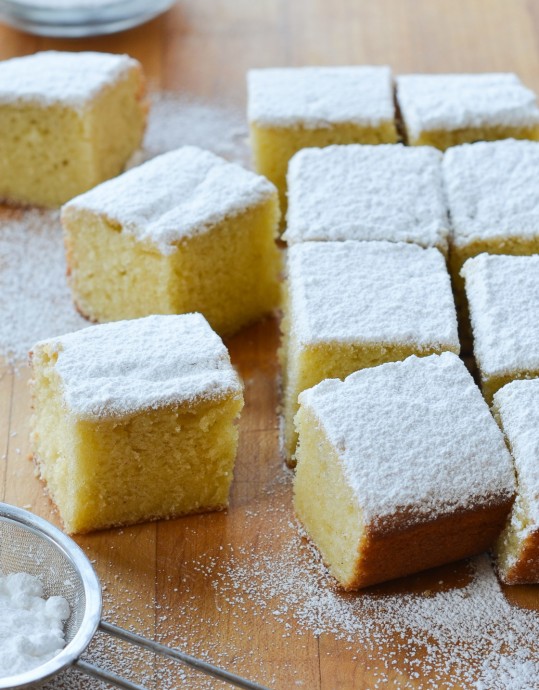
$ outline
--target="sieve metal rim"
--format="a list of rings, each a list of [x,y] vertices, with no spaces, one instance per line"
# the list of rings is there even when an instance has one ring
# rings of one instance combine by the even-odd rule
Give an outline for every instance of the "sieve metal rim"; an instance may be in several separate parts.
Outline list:
[[[0,502],[0,519],[20,525],[53,544],[70,562],[81,578],[86,600],[83,617],[80,626],[72,640],[56,655],[46,663],[21,674],[0,678],[0,690],[31,687],[38,683],[49,679],[75,662],[88,647],[100,623],[102,608],[102,599],[100,582],[89,560],[83,551],[73,540],[47,521],[26,510]]]

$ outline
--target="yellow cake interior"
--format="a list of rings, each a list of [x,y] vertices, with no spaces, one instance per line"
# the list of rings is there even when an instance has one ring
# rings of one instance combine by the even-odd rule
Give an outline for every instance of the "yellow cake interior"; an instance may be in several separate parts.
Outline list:
[[[334,144],[350,144],[354,143],[367,144],[396,143],[398,139],[395,123],[391,120],[374,127],[362,126],[349,123],[344,123],[323,128],[306,128],[301,126],[291,127],[262,127],[252,122],[250,126],[251,144],[253,152],[255,170],[266,177],[275,184],[279,192],[279,197],[283,218],[287,207],[286,188],[286,175],[289,161],[296,152],[307,147],[322,147]]]
[[[160,314],[174,314],[174,270],[171,256],[164,255],[150,243],[141,243],[132,235],[122,232],[121,226],[89,211],[69,209],[62,217],[65,234],[66,257],[71,286],[75,302],[81,313],[94,321],[108,321],[137,318],[153,313]]]
[[[237,215],[228,217],[205,231],[185,237],[171,254],[164,254],[154,245],[139,241],[105,218],[89,211],[67,208],[63,215],[68,267],[74,299],[81,312],[91,319],[101,322],[140,317],[155,313],[164,314],[202,312],[215,330],[222,335],[230,334],[278,306],[280,297],[279,278],[281,267],[280,253],[274,241],[279,212],[276,197],[270,197]]]
[[[458,244],[451,243],[449,254],[449,267],[458,308],[465,302],[464,278],[459,274],[466,260],[482,253],[521,256],[527,256],[539,253],[539,238],[535,237],[513,236],[505,237],[488,237]]]
[[[41,349],[34,355],[33,399],[34,403],[33,444],[38,470],[59,510],[67,533],[82,533],[107,527],[225,508],[228,504],[228,492],[232,480],[238,435],[234,421],[243,406],[242,395],[231,394],[219,400],[203,400],[190,406],[173,406],[143,411],[127,417],[112,417],[93,420],[81,419],[70,413],[63,404],[61,382],[54,366],[56,356]]]
[[[539,370],[517,371],[509,372],[503,375],[494,375],[488,376],[482,371],[479,364],[479,368],[481,376],[481,388],[486,401],[490,406],[492,403],[494,394],[504,386],[514,380],[539,378]]]
[[[432,146],[443,151],[450,147],[465,143],[470,143],[478,141],[491,141],[508,138],[521,139],[539,140],[539,126],[525,127],[495,126],[486,126],[477,128],[471,127],[452,130],[439,130],[423,131],[416,137],[408,137],[407,143],[410,145],[425,146]]]
[[[529,517],[522,496],[518,496],[513,507],[511,516],[508,521],[506,526],[497,540],[495,549],[497,558],[497,567],[504,581],[510,584],[514,577],[514,571],[522,561],[526,548],[526,539],[525,532],[529,526],[530,522]]]
[[[22,204],[29,204],[50,207],[58,206],[101,182],[121,172],[127,160],[140,144],[145,127],[146,105],[143,100],[143,83],[140,68],[132,68],[126,77],[104,89],[81,110],[63,105],[44,105],[15,102],[0,104],[0,199]]]
[[[332,445],[312,412],[302,407],[297,413],[296,423],[300,438],[297,454],[298,461],[294,485],[294,505],[296,513],[308,534],[320,551],[324,561],[333,575],[343,587],[353,586],[356,578],[361,546],[365,536],[361,508],[344,476],[342,465]]]

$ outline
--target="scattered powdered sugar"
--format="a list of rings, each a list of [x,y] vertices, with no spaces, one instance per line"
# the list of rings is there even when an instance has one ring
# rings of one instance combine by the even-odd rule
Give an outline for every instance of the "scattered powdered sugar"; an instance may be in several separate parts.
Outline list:
[[[65,645],[63,623],[69,618],[70,612],[69,604],[63,597],[55,596],[44,599],[42,582],[36,577],[26,573],[14,573],[6,575],[0,574],[0,678],[19,674],[37,667],[52,659]]]
[[[12,363],[24,361],[30,348],[38,341],[76,330],[89,324],[74,309],[67,283],[62,232],[57,211],[23,210],[0,207],[0,347],[0,356]],[[247,130],[244,115],[230,108],[202,103],[171,93],[157,93],[152,96],[152,106],[143,150],[137,154],[135,162],[140,162],[183,145],[190,144],[204,147],[230,160],[244,164],[248,161]]]
[[[158,92],[151,95],[151,105],[147,130],[143,149],[135,155],[134,164],[184,145],[192,145],[207,149],[218,155],[247,167],[251,166],[251,154],[248,142],[248,131],[244,112],[235,108],[217,104],[204,103],[193,99],[188,96],[169,92]]]
[[[539,686],[536,646],[539,635],[538,614],[507,602],[486,554],[471,560],[466,567],[458,563],[358,593],[343,593],[337,590],[318,554],[294,520],[291,507],[291,474],[282,468],[265,495],[257,497],[256,508],[237,508],[236,518],[242,521],[241,539],[224,543],[181,564],[180,580],[167,573],[168,593],[157,598],[157,640],[226,667],[246,676],[245,668],[257,668],[256,681],[276,690],[285,687],[311,687],[302,674],[310,643],[320,644],[321,666],[335,654],[350,659],[360,659],[368,689],[410,686],[410,678],[417,690],[463,687],[479,690],[537,690]],[[147,654],[97,635],[84,658],[156,690],[173,690],[179,686],[207,690],[220,687],[215,681],[172,664],[161,663]],[[136,597],[128,582],[122,586],[122,607],[115,605],[115,597],[105,589],[105,617],[112,621],[125,615],[134,629],[153,636],[153,625],[148,629],[148,618],[135,606]],[[266,630],[292,644],[290,657],[273,657],[261,648],[253,648],[253,642],[272,639],[257,636],[256,630]],[[102,686],[69,672],[49,686],[50,690],[79,690]],[[205,531],[203,523],[186,532],[186,538],[196,540],[197,530]],[[277,682],[283,670],[289,680],[287,685]],[[215,622],[227,618],[234,631]],[[181,605],[175,598],[181,590]]]
[[[30,349],[38,340],[76,330],[89,324],[76,311],[72,304],[70,292],[67,285],[62,232],[57,211],[49,211],[0,209],[0,318],[2,325],[0,332],[0,355],[11,362],[24,361]]]
[[[206,578],[207,586],[213,589],[215,606],[233,617],[234,627],[249,636],[254,616],[299,647],[303,636],[338,639],[351,654],[361,652],[366,658],[366,667],[374,676],[377,668],[380,682],[372,687],[384,687],[384,670],[401,675],[402,679],[416,678],[417,688],[452,687],[458,680],[468,687],[486,688],[484,680],[495,676],[496,669],[503,668],[506,678],[517,678],[520,686],[500,683],[494,687],[539,687],[534,651],[539,631],[539,620],[536,613],[511,606],[504,597],[487,555],[470,561],[468,578],[454,586],[447,586],[440,578],[441,569],[430,573],[430,589],[391,593],[391,586],[350,595],[337,591],[316,550],[302,535],[285,504],[269,516],[253,514],[252,521],[265,517],[259,524],[267,526],[269,517],[276,526],[266,537],[251,545],[237,547],[222,557],[202,557],[190,567]],[[519,649],[517,657],[513,657],[512,649]],[[196,616],[196,600],[191,615]]]
[[[481,668],[480,680],[476,684],[477,690],[536,690],[539,685],[539,662],[536,654],[528,649],[517,649],[509,656],[501,655],[497,657],[488,656]]]

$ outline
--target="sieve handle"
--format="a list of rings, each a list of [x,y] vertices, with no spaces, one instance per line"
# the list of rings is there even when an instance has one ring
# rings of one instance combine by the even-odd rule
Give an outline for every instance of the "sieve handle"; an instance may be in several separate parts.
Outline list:
[[[129,690],[147,690],[144,687],[127,680],[115,674],[95,666],[80,659],[79,659],[72,665],[77,669],[85,674],[112,685]]]
[[[197,670],[233,685],[248,690],[269,690],[264,686],[253,682],[175,649],[170,648],[102,620],[99,624],[99,629],[103,632],[153,652],[182,662]],[[79,659],[75,665],[79,670],[101,680],[128,690],[146,690],[143,686],[137,685],[112,673],[99,668]]]

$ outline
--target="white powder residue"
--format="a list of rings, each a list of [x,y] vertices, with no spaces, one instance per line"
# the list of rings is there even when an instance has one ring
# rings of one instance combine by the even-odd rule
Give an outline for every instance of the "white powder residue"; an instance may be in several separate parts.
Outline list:
[[[89,325],[75,310],[67,284],[63,240],[58,211],[50,211],[10,209],[0,206],[0,352],[0,357],[11,363],[24,361],[30,348],[38,341],[67,333]],[[232,161],[245,164],[249,158],[247,143],[247,128],[243,114],[223,107],[200,103],[172,93],[153,94],[151,112],[143,150],[136,155],[137,163],[186,144],[201,146]]]
[[[0,209],[0,320],[2,324],[0,331],[0,356],[11,362],[24,361],[31,347],[39,340],[73,331],[90,324],[75,311],[67,284],[62,234],[58,212],[30,210],[26,211]]]
[[[309,687],[304,677],[306,648],[314,638],[348,662],[356,660],[362,667],[370,689],[412,686],[418,690],[464,687],[477,690],[539,690],[539,666],[536,649],[539,634],[538,614],[507,602],[486,554],[463,564],[450,565],[402,580],[355,593],[343,593],[336,588],[316,550],[299,529],[291,511],[291,474],[283,468],[272,481],[272,487],[256,499],[256,508],[236,508],[234,519],[242,522],[241,536],[181,563],[180,576],[158,563],[158,579],[168,584],[155,601],[157,634],[137,605],[135,595],[128,580],[114,595],[105,589],[105,619],[121,622],[118,618],[124,616],[129,627],[273,688]],[[175,690],[178,686],[198,690],[212,690],[226,686],[171,662],[160,662],[145,652],[119,646],[118,642],[97,634],[84,658],[154,690]],[[69,672],[48,686],[49,690],[101,690],[104,686]],[[276,639],[279,655],[269,656],[253,646],[253,630],[267,631],[267,640]],[[203,520],[184,534],[187,539],[197,540],[206,528]],[[228,625],[216,625],[217,620],[228,620]],[[286,656],[287,639],[293,651]],[[323,646],[319,663],[324,664]],[[147,606],[153,615],[154,603]],[[112,555],[109,570],[116,561]]]
[[[65,645],[63,623],[69,618],[70,612],[69,604],[63,597],[53,596],[47,599],[43,598],[43,587],[41,581],[36,577],[26,573],[16,573],[7,575],[0,575],[0,678],[19,674],[37,667],[52,659]]]
[[[298,529],[289,509],[283,506],[280,515],[272,512],[271,521],[277,525],[272,532],[252,546],[236,547],[224,558],[201,557],[191,568],[204,576],[214,593],[214,606],[232,613],[235,630],[244,628],[246,637],[255,618],[298,645],[302,635],[337,639],[352,656],[360,649],[366,670],[380,678],[372,687],[386,687],[385,673],[402,675],[403,684],[413,678],[417,688],[473,687],[479,690],[539,688],[538,662],[535,650],[539,633],[539,618],[536,613],[510,604],[504,596],[488,557],[484,555],[469,561],[469,577],[449,587],[433,571],[431,588],[414,592],[412,583],[407,592],[391,592],[391,584],[357,593],[343,593],[337,590],[317,551]],[[262,525],[271,524],[267,515]]]
[[[189,97],[170,92],[158,92],[151,95],[150,113],[143,151],[135,155],[135,163],[186,145],[198,146],[246,167],[251,167],[251,154],[248,142],[248,131],[245,115],[242,111],[234,108],[197,101]]]

